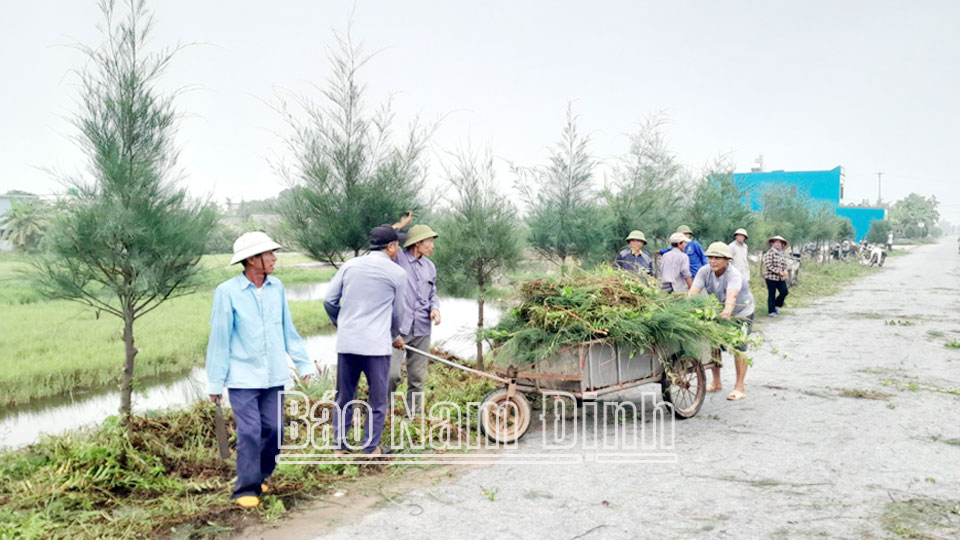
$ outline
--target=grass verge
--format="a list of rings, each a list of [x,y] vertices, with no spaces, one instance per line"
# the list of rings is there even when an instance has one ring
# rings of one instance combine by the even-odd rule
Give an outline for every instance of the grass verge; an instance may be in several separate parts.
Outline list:
[[[0,453],[0,538],[150,538],[176,536],[187,530],[190,538],[210,537],[251,523],[276,521],[297,504],[329,493],[334,486],[363,475],[380,474],[394,466],[318,465],[279,465],[271,480],[272,491],[256,511],[241,511],[230,500],[235,474],[235,462],[220,460],[213,429],[213,406],[202,402],[188,410],[136,417],[130,434],[112,417],[100,427],[48,438],[25,449]],[[488,382],[458,370],[437,365],[432,366],[427,383],[429,402],[451,401],[460,405],[479,400],[492,387]],[[317,398],[330,388],[332,380],[324,379],[303,390]],[[225,411],[233,457],[235,453],[234,425],[229,411]],[[389,417],[384,437],[399,424],[399,417]],[[416,443],[436,430],[412,431]]]
[[[869,267],[853,261],[832,261],[822,265],[806,260],[801,268],[797,285],[790,288],[786,303],[788,307],[797,307],[807,305],[819,298],[836,294],[858,279],[882,270],[881,268]],[[766,315],[767,286],[758,264],[754,264],[751,269],[750,287],[755,300],[757,316]]]

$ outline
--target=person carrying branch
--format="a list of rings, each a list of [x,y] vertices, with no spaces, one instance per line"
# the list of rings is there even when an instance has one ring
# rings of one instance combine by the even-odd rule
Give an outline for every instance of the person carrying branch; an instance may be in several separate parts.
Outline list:
[[[281,247],[262,232],[249,232],[240,236],[234,243],[231,264],[243,263],[243,272],[219,285],[215,291],[210,325],[211,329],[206,355],[207,393],[212,401],[217,402],[226,387],[237,428],[237,481],[233,495],[238,505],[246,509],[259,506],[261,494],[269,489],[267,481],[274,470],[282,436],[281,416],[283,408],[281,391],[290,380],[287,355],[292,359],[300,376],[307,382],[316,372],[305,346],[293,323],[283,284],[272,275],[277,257],[273,252]]]
[[[688,293],[691,297],[704,291],[715,296],[724,307],[718,317],[727,320],[735,320],[743,325],[747,334],[751,332],[755,309],[753,296],[750,291],[747,279],[739,270],[730,263],[733,258],[733,254],[728,246],[721,241],[710,244],[705,254],[709,263],[699,270]],[[746,397],[744,382],[747,369],[746,344],[734,351],[736,371],[736,380],[733,392],[727,396],[727,400],[739,400]],[[720,350],[714,352],[717,361],[712,368],[712,383],[706,388],[707,392],[715,392],[722,389],[720,374],[719,359]]]
[[[763,255],[763,262],[764,268],[763,275],[765,279],[768,291],[768,317],[776,317],[779,313],[779,308],[784,306],[784,300],[789,293],[786,281],[789,275],[786,265],[786,260],[783,250],[789,243],[782,236],[773,236],[768,241],[769,250]]]

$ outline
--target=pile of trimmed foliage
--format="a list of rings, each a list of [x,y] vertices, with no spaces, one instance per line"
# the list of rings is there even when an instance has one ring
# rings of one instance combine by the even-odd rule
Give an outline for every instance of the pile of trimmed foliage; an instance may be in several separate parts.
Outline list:
[[[719,306],[715,298],[702,295],[694,298],[661,292],[655,280],[605,266],[592,271],[576,270],[561,275],[536,279],[522,283],[519,288],[518,305],[510,310],[497,326],[483,333],[484,337],[492,341],[495,361],[499,364],[525,365],[546,358],[562,348],[598,339],[642,350],[654,345],[690,356],[703,357],[714,347],[736,347],[749,340],[739,325],[719,318]]]

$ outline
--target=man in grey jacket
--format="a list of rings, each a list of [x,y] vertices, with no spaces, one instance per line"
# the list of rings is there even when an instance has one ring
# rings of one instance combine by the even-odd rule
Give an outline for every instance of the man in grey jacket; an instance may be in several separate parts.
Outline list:
[[[337,328],[337,392],[334,413],[334,440],[335,453],[342,454],[353,418],[353,406],[345,407],[354,398],[361,373],[366,376],[369,388],[369,404],[372,412],[367,418],[362,449],[365,454],[374,456],[386,453],[379,443],[386,418],[391,347],[401,349],[405,345],[399,331],[405,308],[406,273],[394,261],[400,250],[397,231],[388,225],[373,228],[370,233],[370,253],[350,260],[343,264],[331,281],[324,302],[325,309],[331,321]]]

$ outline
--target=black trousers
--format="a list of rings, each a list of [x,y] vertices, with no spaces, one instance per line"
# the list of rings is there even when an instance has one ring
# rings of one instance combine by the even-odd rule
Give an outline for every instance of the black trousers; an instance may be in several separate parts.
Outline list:
[[[776,311],[776,308],[783,307],[785,298],[789,293],[786,281],[780,280],[779,281],[767,279],[766,280],[768,291],[768,313],[772,313]]]

